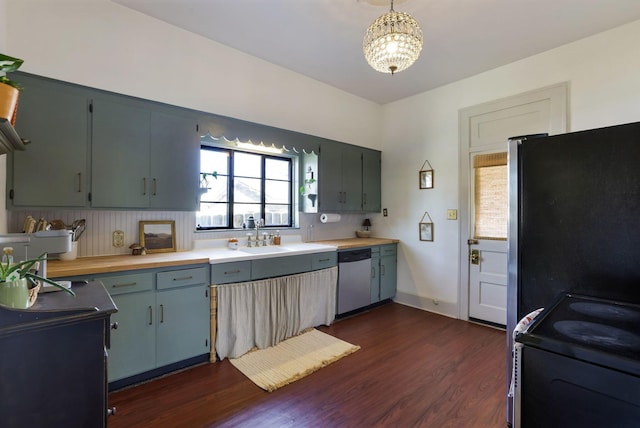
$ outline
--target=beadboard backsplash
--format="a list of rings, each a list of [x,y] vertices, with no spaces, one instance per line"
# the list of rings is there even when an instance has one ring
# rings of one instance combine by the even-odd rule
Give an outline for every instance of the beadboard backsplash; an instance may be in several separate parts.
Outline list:
[[[168,220],[176,220],[176,247],[178,251],[192,250],[194,239],[207,239],[244,238],[247,230],[195,232],[195,212],[154,211],[142,211],[48,210],[44,211],[26,210],[23,211],[7,211],[7,229],[9,233],[21,233],[26,216],[30,215],[37,220],[43,218],[48,221],[59,219],[69,226],[76,219],[86,219],[86,230],[78,241],[78,257],[127,254],[132,253],[128,246],[139,241],[139,221]],[[363,219],[371,216],[364,214],[342,214],[340,222],[324,224],[320,222],[320,214],[299,214],[299,228],[281,230],[282,235],[293,234],[301,235],[305,242],[327,239],[351,238],[355,236],[355,230],[360,230]],[[124,233],[124,247],[113,247],[113,233],[121,229]]]

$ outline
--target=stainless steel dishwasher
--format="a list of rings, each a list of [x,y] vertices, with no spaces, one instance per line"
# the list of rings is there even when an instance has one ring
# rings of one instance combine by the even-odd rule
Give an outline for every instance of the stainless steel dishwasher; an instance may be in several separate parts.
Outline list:
[[[338,283],[337,310],[338,315],[342,314],[367,306],[371,303],[371,248],[365,249],[338,251],[338,264],[339,268]]]

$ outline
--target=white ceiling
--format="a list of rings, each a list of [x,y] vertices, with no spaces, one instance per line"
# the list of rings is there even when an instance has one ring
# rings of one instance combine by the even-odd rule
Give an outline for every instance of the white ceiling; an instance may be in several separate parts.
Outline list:
[[[365,30],[376,18],[389,10],[389,4],[384,0],[112,0],[120,4],[285,68],[299,73],[361,97],[383,104],[410,96],[556,47],[629,22],[640,19],[640,0],[395,0],[394,10],[410,13],[419,23],[424,33],[424,45],[420,58],[412,67],[393,76],[377,72],[369,67],[362,53],[362,42]]]

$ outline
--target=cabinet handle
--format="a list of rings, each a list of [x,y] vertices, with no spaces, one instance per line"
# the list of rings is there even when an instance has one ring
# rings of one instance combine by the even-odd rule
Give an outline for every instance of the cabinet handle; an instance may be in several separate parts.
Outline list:
[[[338,192],[338,203],[342,203],[342,192]]]
[[[107,409],[107,416],[117,415],[116,414],[116,406]]]
[[[116,330],[117,330],[119,325],[118,326],[118,322],[113,322],[111,325],[111,329]]]
[[[161,314],[160,323],[163,323],[164,321],[164,307],[162,303],[160,306],[160,310]]]
[[[152,325],[153,323],[152,306],[148,306],[149,312],[149,324],[147,325]]]
[[[147,188],[146,177],[143,177],[143,195],[146,195],[147,193]]]
[[[82,191],[82,173],[80,172],[76,175],[78,175],[78,193],[81,193]]]
[[[113,288],[128,287],[137,285],[137,282],[130,282],[132,283],[117,284],[113,284],[112,287]]]
[[[180,281],[189,280],[193,278],[192,276],[189,276],[187,277],[173,278],[173,281]]]
[[[240,273],[240,270],[237,270],[233,271],[225,271],[224,274],[225,275]]]
[[[366,205],[367,203],[367,194],[365,193],[363,193],[363,204]]]
[[[343,192],[344,197],[343,202],[343,203],[347,203],[347,192]]]
[[[324,259],[321,259],[317,261],[319,262],[327,262],[331,260],[328,258]]]
[[[371,269],[371,278],[376,278],[375,273],[375,269],[373,266]]]
[[[385,267],[385,265],[381,264],[380,266],[381,270],[380,275],[383,276],[384,276],[386,272]]]
[[[157,182],[156,178],[153,178],[153,196],[156,196],[157,190]]]

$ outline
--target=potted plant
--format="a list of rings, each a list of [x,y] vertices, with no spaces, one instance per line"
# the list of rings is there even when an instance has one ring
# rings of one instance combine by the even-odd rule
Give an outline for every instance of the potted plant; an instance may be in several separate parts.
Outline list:
[[[23,87],[18,83],[9,79],[6,75],[4,75],[0,77],[0,118],[2,118],[10,121],[11,125],[15,125],[19,92]],[[23,60],[0,53],[0,72],[4,72],[6,73],[15,71],[23,64]]]
[[[305,179],[304,181],[304,185],[300,187],[300,191],[301,195],[305,195],[308,191],[306,190],[311,191],[311,184],[315,182],[316,182],[316,180],[312,178],[310,179]],[[317,198],[317,194],[313,193],[309,193],[308,192],[307,197],[312,203],[312,207],[315,207],[315,202]]]
[[[206,193],[209,189],[209,182],[207,176],[210,176],[217,180],[217,171],[213,171],[215,172],[209,173],[201,172],[200,175],[201,176],[200,183],[200,190],[202,193]]]
[[[48,283],[65,291],[70,294],[76,296],[73,291],[51,280],[36,274],[34,267],[37,263],[43,261],[47,256],[45,252],[39,257],[14,264],[11,262],[12,256],[4,257],[2,262],[0,262],[0,304],[14,308],[25,309],[29,307],[34,303],[40,286],[40,282]]]

